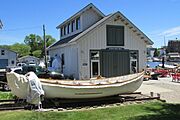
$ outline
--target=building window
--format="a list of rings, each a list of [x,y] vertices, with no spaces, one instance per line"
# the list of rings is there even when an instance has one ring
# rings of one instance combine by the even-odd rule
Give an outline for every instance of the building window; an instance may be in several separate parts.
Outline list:
[[[76,20],[76,30],[80,29],[80,18],[79,16]]]
[[[5,50],[1,50],[1,55],[5,55]]]
[[[107,35],[107,46],[124,46],[124,26],[119,26],[111,25],[107,25],[106,29]]]
[[[72,33],[75,29],[75,20],[73,20],[71,24],[71,31]]]
[[[68,26],[66,26],[66,36],[68,33]]]
[[[63,73],[64,69],[65,62],[64,59],[64,54],[65,53],[61,54],[61,73]]]
[[[61,34],[61,38],[63,35],[63,27],[61,27],[61,32],[60,30]]]
[[[65,65],[64,58],[64,54],[61,54],[61,64],[62,66]]]
[[[70,31],[70,23],[68,23],[68,28],[67,32],[69,35]]]
[[[66,29],[67,26],[65,24],[64,29],[64,35],[66,35],[66,31],[67,27]]]
[[[91,55],[90,53],[91,57],[91,60],[99,60],[100,54],[99,56],[99,51],[91,51]]]
[[[14,60],[13,61],[12,59],[11,64],[14,64]]]

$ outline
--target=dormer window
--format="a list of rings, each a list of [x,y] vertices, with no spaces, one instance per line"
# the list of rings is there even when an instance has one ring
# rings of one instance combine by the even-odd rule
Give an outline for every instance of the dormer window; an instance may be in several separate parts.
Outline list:
[[[72,33],[75,29],[75,20],[73,20],[71,26],[71,31]]]
[[[66,35],[66,24],[64,27],[64,35]]]
[[[61,38],[63,35],[63,31],[64,33],[63,28],[63,27],[61,27]]]
[[[68,33],[68,24],[66,27],[66,36]]]
[[[68,25],[67,29],[68,27],[67,32],[69,35],[70,31],[70,23],[68,23]]]
[[[76,30],[80,29],[80,18],[79,16],[76,20]]]

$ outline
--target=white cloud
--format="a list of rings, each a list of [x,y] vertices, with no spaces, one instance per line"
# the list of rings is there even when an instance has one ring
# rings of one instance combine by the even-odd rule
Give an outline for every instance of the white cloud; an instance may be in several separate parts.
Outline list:
[[[180,26],[176,26],[178,27],[171,28],[164,31],[158,34],[160,36],[165,36],[170,37],[178,35],[180,35]]]
[[[164,45],[164,42],[167,46],[168,41],[171,40],[175,40],[177,37],[179,40],[180,36],[180,26],[177,26],[172,28],[166,29],[160,29],[149,32],[148,32],[147,36],[148,35],[150,39],[154,42],[154,45],[152,46],[159,47],[160,47]]]

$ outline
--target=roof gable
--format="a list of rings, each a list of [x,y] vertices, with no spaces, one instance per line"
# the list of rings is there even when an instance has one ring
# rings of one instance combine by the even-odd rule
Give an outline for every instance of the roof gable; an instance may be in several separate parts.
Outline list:
[[[121,20],[125,25],[129,27],[129,29],[130,29],[138,35],[136,36],[138,36],[142,39],[144,40],[147,45],[151,45],[154,43],[139,29],[129,20],[121,13],[119,11],[113,14],[111,14],[105,17],[99,21],[95,24],[90,27],[86,30],[70,41],[69,42],[69,43],[72,42],[76,41],[83,36],[88,33],[92,30],[99,26],[100,25],[101,25],[109,19],[114,16],[116,16],[116,19],[115,17],[114,21],[119,20]]]
[[[102,17],[105,17],[105,15],[95,6],[91,3],[89,4],[76,13],[72,16],[56,27],[58,29],[59,28],[68,22],[80,15],[87,10],[91,8],[92,9],[99,15]]]
[[[0,48],[2,50],[4,50],[15,53],[16,54],[18,53],[14,51],[9,49],[4,48]]]
[[[129,20],[121,13],[119,11],[113,14],[108,15],[93,25],[81,33],[79,34],[77,34],[67,41],[65,42],[61,41],[61,40],[49,47],[48,49],[53,47],[67,43],[71,43],[76,41],[78,40],[85,35],[89,33],[89,32],[102,25],[109,19],[113,17],[115,17],[114,20],[114,21],[119,20],[121,20],[125,26],[129,27],[129,29],[130,29],[135,33],[142,39],[144,40],[147,45],[151,45],[154,43],[139,29]],[[62,44],[58,44],[58,42],[60,43]]]

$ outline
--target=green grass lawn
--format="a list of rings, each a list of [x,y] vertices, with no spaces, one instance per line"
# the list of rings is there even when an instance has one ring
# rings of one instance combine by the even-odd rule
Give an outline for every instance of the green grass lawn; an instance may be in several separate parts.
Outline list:
[[[13,99],[14,96],[13,95],[11,92],[8,92],[0,91],[0,100],[2,100]]]
[[[180,104],[170,104],[159,102],[151,102],[147,103],[134,105],[128,105],[116,107],[108,108],[97,109],[81,111],[67,112],[42,112],[28,111],[22,110],[24,111],[1,111],[0,114],[0,120],[180,120]]]

